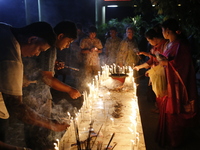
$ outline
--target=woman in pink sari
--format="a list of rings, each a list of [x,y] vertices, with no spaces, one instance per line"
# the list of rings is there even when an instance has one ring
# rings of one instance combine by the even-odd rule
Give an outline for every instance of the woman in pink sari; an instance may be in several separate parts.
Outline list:
[[[162,30],[164,38],[169,40],[166,46],[162,55],[165,55],[161,58],[159,58],[160,64],[164,66],[166,74],[167,84],[167,94],[160,103],[159,107],[160,113],[158,129],[157,136],[157,141],[160,146],[171,145],[169,146],[176,147],[183,145],[184,135],[184,130],[188,127],[194,125],[194,122],[196,114],[195,106],[197,99],[197,90],[196,86],[195,73],[190,52],[190,47],[186,39],[187,38],[182,38],[182,33],[181,33],[179,25],[177,21],[173,19],[169,19],[162,23]]]
[[[148,30],[145,34],[145,36],[147,40],[152,47],[150,51],[150,53],[144,52],[139,52],[138,55],[144,55],[148,57],[149,57],[148,61],[140,65],[134,67],[134,69],[138,71],[143,68],[147,68],[145,69],[151,68],[150,70],[154,70],[154,69],[158,67],[155,66],[159,65],[159,61],[156,59],[155,54],[158,53],[162,54],[164,49],[165,43],[169,40],[164,39],[162,33],[162,29],[160,25],[160,23],[153,28]],[[159,103],[162,99],[164,97],[160,93],[158,94],[155,89],[154,87],[153,90],[155,94],[155,109],[152,110],[152,112],[157,113],[159,113],[159,106],[158,108]],[[150,79],[148,89],[151,93],[153,85],[157,85],[156,81],[155,83],[155,80],[151,80],[151,77],[149,76],[149,72],[148,70],[145,74],[150,77]],[[165,93],[166,90],[161,93]],[[159,69],[158,73],[160,71]],[[150,96],[149,94],[148,96]],[[160,89],[160,86],[159,87]]]

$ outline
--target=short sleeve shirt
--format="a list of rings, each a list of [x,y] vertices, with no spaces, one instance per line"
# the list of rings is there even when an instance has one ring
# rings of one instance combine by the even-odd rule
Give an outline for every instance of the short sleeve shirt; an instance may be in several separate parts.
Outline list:
[[[47,71],[54,72],[54,68],[56,56],[56,50],[55,48],[51,48],[44,52],[41,52],[39,56],[35,57],[27,58],[23,58],[24,65],[24,69],[25,75],[28,79],[33,81],[35,80],[38,82],[35,84],[31,84],[27,87],[23,88],[23,98],[24,102],[28,103],[30,107],[33,103],[33,101],[30,105],[30,99],[37,99],[37,104],[40,104],[41,101],[42,103],[49,99],[52,99],[52,96],[50,92],[50,86],[44,83],[42,79],[42,75],[41,72],[43,71]]]
[[[91,49],[95,47],[99,49],[102,49],[103,47],[101,42],[98,38],[92,39],[91,40],[88,36],[87,38],[85,38],[81,41],[80,46],[81,49]],[[93,52],[86,54],[85,63],[85,65],[94,66],[100,65],[99,64],[100,60],[99,59],[98,52]]]
[[[22,95],[22,91],[23,73],[23,66],[21,56],[21,52],[19,43],[17,41],[11,31],[10,26],[4,24],[0,24],[0,92],[11,95]]]
[[[139,58],[137,54],[139,51],[137,43],[135,39],[129,40],[128,38],[124,38],[126,39],[122,40],[120,44],[118,53],[117,58],[117,63],[122,63],[123,65],[130,66],[136,65],[139,61]]]

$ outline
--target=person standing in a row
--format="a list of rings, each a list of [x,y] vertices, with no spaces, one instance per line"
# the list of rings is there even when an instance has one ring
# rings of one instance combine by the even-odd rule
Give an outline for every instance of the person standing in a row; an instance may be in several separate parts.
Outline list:
[[[133,27],[127,27],[126,30],[126,36],[121,42],[119,46],[116,62],[116,64],[122,67],[123,66],[129,66],[133,68],[134,66],[139,64],[139,60],[140,60],[139,56],[137,54],[139,51],[137,41],[135,37],[134,36],[134,31]],[[135,79],[136,84],[137,83],[139,83],[139,75],[137,71],[135,69],[133,75]]]
[[[150,79],[148,89],[148,98],[153,99],[154,102],[155,100],[155,106],[157,107],[153,110],[152,111],[156,113],[159,113],[157,103],[162,97],[163,96],[165,96],[166,90],[165,88],[162,89],[162,78],[155,77],[155,78],[152,77],[152,74],[154,74],[154,76],[157,76],[161,74],[161,72],[162,70],[165,75],[164,70],[164,68],[160,66],[159,65],[158,67],[159,63],[155,56],[157,55],[155,55],[158,51],[161,55],[163,53],[165,45],[167,41],[163,36],[162,33],[162,29],[160,25],[158,25],[153,28],[148,30],[145,34],[145,36],[147,40],[152,47],[152,48],[149,53],[147,52],[139,52],[138,55],[144,55],[148,57],[150,59],[144,63],[133,68],[138,71],[143,68],[149,69],[150,67],[151,69],[145,73],[148,77],[150,71]],[[157,98],[159,100],[157,101],[156,100]],[[153,86],[153,90],[152,92],[152,88]],[[160,78],[161,80],[159,80]],[[151,93],[153,94],[150,94]]]
[[[98,75],[98,71],[100,71],[100,61],[99,54],[102,53],[102,49],[103,47],[101,41],[96,37],[97,33],[97,28],[95,26],[91,26],[90,28],[89,26],[89,33],[88,37],[85,38],[81,40],[80,45],[82,55],[83,53],[84,63],[83,61],[84,65],[85,73],[86,83],[91,83],[91,82],[95,75]]]
[[[110,35],[109,39],[108,37],[107,39],[104,47],[105,47],[106,60],[106,64],[108,65],[112,65],[114,62],[114,64],[116,63],[116,59],[118,51],[118,50],[121,40],[122,39],[117,36],[117,28],[115,27],[111,27],[109,31]]]

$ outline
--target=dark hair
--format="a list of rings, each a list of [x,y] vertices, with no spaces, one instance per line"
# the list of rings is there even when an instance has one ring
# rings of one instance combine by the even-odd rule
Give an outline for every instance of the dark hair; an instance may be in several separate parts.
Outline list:
[[[110,27],[109,31],[110,30],[113,30],[117,32],[117,28],[115,27]]]
[[[70,21],[63,21],[59,23],[54,27],[54,30],[56,34],[57,35],[58,35],[62,33],[67,37],[69,38],[76,39],[77,37],[77,29],[75,23]]]
[[[24,38],[28,38],[32,36],[36,36],[41,38],[45,40],[50,46],[54,46],[55,45],[56,37],[56,36],[50,24],[49,24],[45,22],[37,22],[33,23],[24,27],[20,28],[14,28],[12,27],[11,29],[14,35],[16,35],[16,37],[19,42],[23,42],[24,40],[23,38],[22,40],[22,36]]]
[[[97,33],[97,28],[94,26],[90,26],[88,32],[91,33]]]
[[[175,33],[178,33],[176,32],[182,30],[180,29],[180,25],[179,25],[178,21],[172,18],[168,19],[167,20],[163,22],[161,26],[166,29],[167,28]]]
[[[179,22],[175,19],[171,18],[167,20],[162,23],[162,27],[166,29],[168,28],[170,30],[177,35],[180,39],[187,40],[187,38],[184,34],[181,28]]]
[[[163,38],[162,29],[162,27],[160,23],[159,23],[155,25],[154,24],[153,29],[158,33],[156,34],[160,34],[158,35]]]
[[[160,29],[157,27],[153,27],[155,28],[150,29],[145,33],[145,37],[149,39],[158,38],[163,38],[162,31],[161,27]]]

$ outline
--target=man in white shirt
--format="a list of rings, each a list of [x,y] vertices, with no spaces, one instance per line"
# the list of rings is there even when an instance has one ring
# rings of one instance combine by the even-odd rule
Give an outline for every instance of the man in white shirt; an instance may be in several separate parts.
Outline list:
[[[61,123],[61,124],[43,116],[38,114],[33,110],[22,102],[22,98],[23,66],[21,57],[26,57],[39,56],[40,52],[45,51],[52,46],[54,46],[56,38],[55,34],[52,28],[48,23],[44,22],[37,22],[21,28],[14,28],[9,25],[1,23],[0,26],[0,86],[0,91],[2,94],[5,105],[10,116],[15,116],[19,119],[25,123],[32,124],[38,126],[44,127],[56,131],[62,131],[66,129],[69,125],[66,123]],[[0,149],[13,149],[13,147],[4,143],[4,139],[5,133],[0,132]],[[0,119],[0,128],[2,132],[5,126],[4,122],[6,119]],[[1,118],[3,118],[5,112],[3,103],[1,103],[2,109],[0,106]]]

